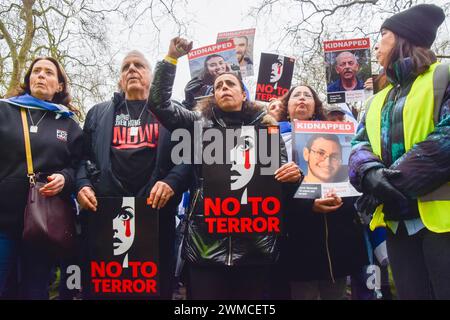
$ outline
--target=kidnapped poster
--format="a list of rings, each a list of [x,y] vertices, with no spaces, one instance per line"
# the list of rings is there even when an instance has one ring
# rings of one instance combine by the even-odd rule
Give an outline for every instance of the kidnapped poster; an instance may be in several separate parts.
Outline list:
[[[294,120],[292,125],[293,131],[292,157],[305,174],[304,180],[293,197],[297,198],[316,199],[330,196],[331,194],[335,194],[340,197],[352,197],[360,195],[350,183],[348,175],[348,162],[351,151],[351,142],[354,137],[355,131],[355,126],[353,122],[309,121],[302,121]]]

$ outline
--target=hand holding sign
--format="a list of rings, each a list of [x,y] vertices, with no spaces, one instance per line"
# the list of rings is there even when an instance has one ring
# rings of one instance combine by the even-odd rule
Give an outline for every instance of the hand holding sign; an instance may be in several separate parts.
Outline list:
[[[147,198],[147,204],[152,206],[153,209],[159,209],[163,208],[174,194],[174,192],[172,188],[166,183],[162,181],[157,181],[151,190],[149,198]]]
[[[278,169],[275,172],[275,178],[280,182],[287,182],[294,183],[299,182],[303,174],[298,166],[298,165],[293,162],[290,162],[283,165]]]
[[[168,54],[166,54],[170,57],[177,59],[187,54],[192,48],[193,44],[192,40],[191,42],[183,38],[179,37],[176,37],[171,40],[169,47]]]
[[[94,190],[90,187],[88,186],[84,186],[79,192],[77,196],[77,200],[81,207],[84,209],[92,211],[97,211],[97,201]]]
[[[313,211],[319,213],[331,213],[339,209],[343,204],[343,202],[341,198],[334,194],[329,197],[324,198],[320,199],[315,199],[314,202],[313,207]]]
[[[374,88],[373,83],[373,79],[374,78],[370,77],[364,82],[364,89],[367,90],[373,91]]]

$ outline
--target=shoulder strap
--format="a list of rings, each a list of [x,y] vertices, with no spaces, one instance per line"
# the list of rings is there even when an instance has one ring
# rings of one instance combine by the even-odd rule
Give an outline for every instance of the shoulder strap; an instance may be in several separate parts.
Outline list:
[[[437,65],[435,71],[433,79],[434,97],[434,122],[436,126],[439,122],[439,118],[440,108],[447,88],[449,84],[450,76],[450,64],[441,64]]]
[[[27,176],[28,176],[30,180],[30,184],[34,184],[34,174],[32,158],[30,139],[28,127],[27,115],[26,114],[25,108],[21,108],[21,115],[23,127],[24,140],[25,146],[26,155],[27,169]]]

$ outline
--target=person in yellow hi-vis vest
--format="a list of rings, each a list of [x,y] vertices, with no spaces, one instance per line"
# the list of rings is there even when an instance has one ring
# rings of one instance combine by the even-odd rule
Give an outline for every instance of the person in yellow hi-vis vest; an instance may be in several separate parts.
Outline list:
[[[351,183],[364,194],[357,200],[357,207],[360,212],[372,215],[371,230],[384,225],[388,227],[387,244],[388,254],[399,299],[450,299],[450,104],[449,65],[437,63],[436,56],[430,49],[439,27],[445,19],[444,11],[435,5],[423,4],[412,7],[389,18],[381,25],[381,38],[376,56],[384,71],[385,88],[368,100],[368,106],[355,138],[352,143],[353,147],[349,163],[349,174]]]

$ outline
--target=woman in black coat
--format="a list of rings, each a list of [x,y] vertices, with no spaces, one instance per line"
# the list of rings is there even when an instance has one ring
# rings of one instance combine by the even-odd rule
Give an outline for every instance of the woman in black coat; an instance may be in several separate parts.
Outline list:
[[[367,255],[365,249],[362,228],[354,206],[355,198],[341,198],[335,195],[329,195],[329,197],[318,199],[290,199],[289,204],[287,224],[287,240],[284,244],[281,255],[281,264],[282,272],[289,285],[291,299],[342,299],[345,293],[346,283],[346,276],[360,272],[367,261]],[[290,120],[299,120],[306,121],[325,120],[322,104],[314,89],[305,85],[299,85],[292,88],[282,99]],[[318,160],[315,153],[311,153],[311,161],[315,163],[316,171],[326,161],[333,162],[332,159]],[[288,147],[288,155],[292,156],[291,136],[287,133],[282,135]],[[316,172],[318,177],[325,172]]]
[[[269,277],[269,265],[277,261],[279,250],[279,237],[274,234],[266,234],[236,237],[225,234],[214,234],[208,233],[203,211],[203,195],[201,166],[196,166],[196,176],[198,191],[193,194],[193,213],[190,218],[183,254],[189,265],[190,287],[190,298],[197,299],[263,299]],[[193,131],[195,122],[204,127],[222,128],[258,125],[276,125],[276,121],[265,112],[263,108],[248,102],[242,81],[233,73],[223,73],[214,80],[214,97],[199,104],[195,111],[189,111],[170,99],[175,76],[177,59],[186,54],[191,48],[192,44],[188,44],[184,39],[176,38],[171,42],[168,54],[164,60],[156,65],[148,106],[168,130],[183,128]],[[291,162],[283,164],[275,173],[275,179],[287,185],[297,186],[301,178],[301,173],[297,165]],[[286,163],[286,153],[283,144],[280,151]]]
[[[34,173],[42,173],[47,184],[38,191],[45,197],[63,197],[66,201],[71,202],[70,195],[74,190],[75,170],[81,157],[82,149],[82,131],[77,122],[72,118],[73,112],[78,113],[71,105],[71,97],[69,92],[68,79],[63,69],[55,59],[50,57],[41,57],[34,60],[27,72],[22,86],[16,96],[0,101],[0,268],[0,298],[17,298],[17,295],[9,295],[18,292],[21,299],[48,299],[48,288],[52,267],[55,263],[55,257],[50,255],[45,248],[35,247],[33,243],[25,243],[22,239],[24,210],[27,202],[27,196],[30,184],[27,174],[27,166],[24,141],[24,134],[20,111],[24,109],[29,124],[25,129],[29,132]]]

